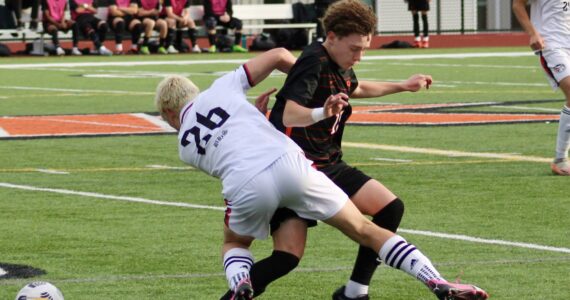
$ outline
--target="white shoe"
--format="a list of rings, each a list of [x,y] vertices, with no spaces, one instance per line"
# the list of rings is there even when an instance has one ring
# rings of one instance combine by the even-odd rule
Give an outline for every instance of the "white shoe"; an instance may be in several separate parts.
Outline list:
[[[199,46],[198,45],[194,45],[192,49],[192,52],[195,53],[200,53],[202,52]]]
[[[114,54],[104,46],[101,46],[98,51],[100,55],[108,56],[112,56]]]
[[[180,52],[172,45],[170,45],[167,49],[167,53],[170,54],[176,54]]]
[[[62,56],[65,55],[65,50],[60,47],[57,47],[56,49],[56,53],[58,56]]]
[[[82,53],[77,47],[73,47],[71,53],[72,55],[77,56],[81,56],[82,54]]]

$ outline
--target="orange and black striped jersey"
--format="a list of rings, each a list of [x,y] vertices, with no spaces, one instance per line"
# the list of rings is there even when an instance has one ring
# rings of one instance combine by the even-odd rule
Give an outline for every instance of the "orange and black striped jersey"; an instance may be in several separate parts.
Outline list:
[[[306,127],[298,127],[286,128],[283,124],[283,115],[286,101],[290,100],[308,108],[315,108],[322,107],[329,96],[342,92],[350,96],[359,84],[353,69],[342,70],[331,58],[321,43],[315,42],[306,48],[290,71],[282,88],[276,96],[276,101],[269,118],[270,122],[279,130],[285,133],[301,147],[308,159],[314,161],[318,168],[333,164],[341,160],[342,156],[341,143],[344,126],[352,111],[351,106],[347,106],[339,116],[331,117]]]

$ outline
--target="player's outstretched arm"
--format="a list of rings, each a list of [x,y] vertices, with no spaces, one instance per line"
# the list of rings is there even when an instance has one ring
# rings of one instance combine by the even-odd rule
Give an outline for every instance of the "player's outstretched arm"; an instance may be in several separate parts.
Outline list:
[[[420,89],[424,87],[428,90],[433,80],[430,75],[416,74],[406,80],[401,82],[386,82],[364,81],[360,81],[358,86],[351,95],[352,98],[362,98],[379,97],[400,92],[408,91],[413,92],[419,91]]]
[[[249,73],[251,82],[253,86],[264,80],[273,70],[279,70],[287,74],[297,59],[287,50],[284,48],[274,48],[259,55],[249,60],[245,64]]]

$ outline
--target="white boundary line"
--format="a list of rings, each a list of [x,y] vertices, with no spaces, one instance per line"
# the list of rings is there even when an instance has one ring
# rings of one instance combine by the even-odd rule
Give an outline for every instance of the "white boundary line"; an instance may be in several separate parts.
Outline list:
[[[401,152],[425,154],[455,157],[466,157],[489,158],[503,159],[508,160],[545,163],[543,162],[551,162],[553,159],[541,157],[517,155],[510,154],[477,152],[469,152],[450,150],[446,150],[427,148],[421,148],[401,146],[388,145],[365,143],[343,142],[343,146],[356,148],[375,149],[380,150]]]
[[[106,62],[92,62],[70,63],[45,63],[23,64],[8,64],[0,65],[0,69],[18,69],[27,68],[50,67],[78,67],[101,66],[118,66],[169,65],[186,65],[209,64],[244,64],[248,59],[217,59],[215,60],[187,60],[165,61],[136,61],[114,62],[104,61]],[[492,52],[470,53],[456,53],[401,55],[385,55],[367,56],[363,57],[363,61],[380,60],[403,60],[424,59],[475,58],[498,57],[516,57],[533,56],[534,54],[528,50],[524,52]]]
[[[23,190],[56,193],[60,194],[73,195],[96,198],[132,202],[179,207],[205,209],[224,211],[225,207],[188,204],[189,203],[172,202],[146,199],[142,198],[109,195],[97,193],[75,191],[71,190],[44,188],[25,185],[19,185],[0,182],[0,187]],[[461,235],[406,229],[397,229],[401,232],[416,235],[420,235],[448,239],[465,241],[477,243],[516,247],[545,251],[564,253],[570,253],[570,249],[568,248],[546,246],[542,245],[493,239],[486,239]]]

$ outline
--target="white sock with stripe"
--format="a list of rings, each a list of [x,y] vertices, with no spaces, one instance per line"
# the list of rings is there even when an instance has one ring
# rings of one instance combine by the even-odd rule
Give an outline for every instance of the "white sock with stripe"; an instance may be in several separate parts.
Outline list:
[[[413,276],[425,284],[432,279],[443,279],[439,273],[432,264],[430,260],[417,249],[414,245],[407,243],[405,239],[398,235],[395,235],[386,241],[386,243],[380,248],[380,257],[385,264],[397,269],[399,269]]]
[[[223,260],[224,264],[224,268],[229,287],[233,291],[239,283],[241,281],[246,278],[249,278],[249,273],[253,264],[253,257],[250,251],[246,249],[242,248],[233,248],[226,252]]]
[[[563,159],[568,157],[568,151],[570,147],[570,109],[565,105],[562,110],[560,116],[559,127],[557,136],[556,159]]]

